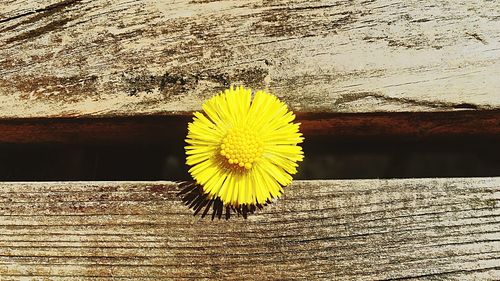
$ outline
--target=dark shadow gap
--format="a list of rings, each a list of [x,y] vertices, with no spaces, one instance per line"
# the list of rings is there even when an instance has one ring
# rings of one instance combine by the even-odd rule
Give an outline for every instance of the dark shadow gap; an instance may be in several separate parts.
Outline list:
[[[453,177],[479,177],[500,176],[500,110],[474,111],[463,110],[450,112],[419,112],[346,114],[342,113],[299,113],[297,118],[306,139],[304,144],[305,158],[295,179],[353,179],[386,178]],[[113,180],[171,180],[176,181],[191,180],[185,164],[184,145],[188,122],[192,120],[191,113],[179,113],[175,115],[85,118],[87,117],[7,119],[0,119],[0,181],[90,181]]]
[[[307,138],[303,146],[306,158],[300,165],[296,179],[347,179],[437,177],[481,177],[500,176],[500,143],[494,139],[482,138],[457,138],[445,140],[377,140],[373,139],[341,140],[317,136]],[[9,144],[0,145],[0,181],[90,181],[113,180],[172,180],[179,181],[191,179],[187,171],[188,167],[184,164],[185,160],[183,138],[159,144],[138,143],[134,144],[101,145]]]

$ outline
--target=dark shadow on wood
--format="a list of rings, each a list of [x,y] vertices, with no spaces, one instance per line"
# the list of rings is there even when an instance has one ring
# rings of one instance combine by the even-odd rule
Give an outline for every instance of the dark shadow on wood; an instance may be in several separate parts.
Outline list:
[[[204,192],[202,186],[193,181],[180,181],[182,182],[177,182],[180,189],[181,189],[177,195],[179,196],[184,204],[194,211],[194,216],[199,215],[203,218],[211,211],[211,216],[212,220],[216,218],[220,219],[224,217],[227,221],[231,216],[233,213],[246,219],[250,213],[251,214],[260,209],[271,202],[264,204],[255,204],[249,205],[245,204],[237,207],[226,205],[218,198],[211,198],[206,194]]]

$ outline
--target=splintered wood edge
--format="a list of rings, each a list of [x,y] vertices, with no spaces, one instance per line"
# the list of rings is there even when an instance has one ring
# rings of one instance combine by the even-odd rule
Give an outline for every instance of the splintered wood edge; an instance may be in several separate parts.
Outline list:
[[[0,10],[0,117],[7,118],[126,116],[176,114],[200,109],[204,100],[231,85],[243,85],[256,89],[265,89],[275,94],[296,111],[357,113],[376,112],[423,112],[469,110],[491,110],[500,108],[500,22],[496,13],[500,8],[499,1],[478,2],[463,0],[428,5],[419,2],[385,0],[356,2],[348,1],[309,1],[299,0],[285,3],[269,1],[179,1],[174,4],[167,4],[160,1],[66,1],[1,1]]]
[[[196,218],[177,196],[177,184],[170,182],[72,182],[0,183],[0,279],[12,280],[24,277],[39,280],[101,280],[112,278],[136,280],[181,279],[251,279],[257,276],[262,280],[291,279],[324,280],[347,279],[392,280],[402,278],[438,278],[448,280],[499,280],[500,271],[500,178],[457,178],[447,179],[349,180],[297,181],[287,188],[282,198],[247,218],[231,217],[228,221]]]

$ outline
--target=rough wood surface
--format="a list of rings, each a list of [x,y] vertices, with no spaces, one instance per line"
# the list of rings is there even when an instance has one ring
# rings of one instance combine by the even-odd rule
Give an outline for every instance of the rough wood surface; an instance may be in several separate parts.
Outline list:
[[[77,0],[43,1],[5,0],[0,2],[0,117],[91,116],[109,115],[168,114],[199,109],[203,100],[231,84],[243,84],[255,88],[266,88],[283,98],[293,109],[305,112],[444,111],[462,109],[499,109],[500,102],[500,2],[459,0],[445,1],[395,1],[383,0],[353,1],[143,1],[81,1]]]
[[[500,280],[500,178],[477,178],[470,179],[345,180],[339,181],[299,181],[287,188],[284,197],[246,220],[239,217],[218,221],[197,218],[176,198],[177,186],[169,182],[126,182],[0,183],[0,280],[19,280],[22,276],[34,280],[106,280],[110,277],[120,280],[204,279],[263,280],[396,280],[402,278],[453,280]]]

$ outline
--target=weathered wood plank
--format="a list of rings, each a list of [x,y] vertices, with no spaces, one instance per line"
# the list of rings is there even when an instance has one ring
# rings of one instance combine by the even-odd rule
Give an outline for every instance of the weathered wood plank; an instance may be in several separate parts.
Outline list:
[[[246,219],[233,217],[228,221],[212,221],[195,217],[176,196],[177,187],[171,182],[124,182],[0,183],[0,275],[2,280],[14,280],[22,276],[32,278],[56,280],[102,280],[106,277],[134,280],[156,280],[169,277],[176,280],[209,278],[238,280],[258,277],[263,280],[305,279],[310,280],[391,280],[401,278],[437,278],[444,280],[499,280],[500,273],[500,178],[478,178],[470,179],[345,180],[341,181],[298,181],[288,188],[283,199]]]
[[[10,0],[0,2],[0,117],[101,116],[152,114],[168,114],[199,109],[202,101],[217,91],[231,84],[244,84],[251,87],[268,89],[284,99],[293,109],[304,112],[444,111],[460,109],[499,109],[500,102],[500,2],[456,0],[450,1],[397,1],[381,0],[359,1],[186,1],[34,1]]]

